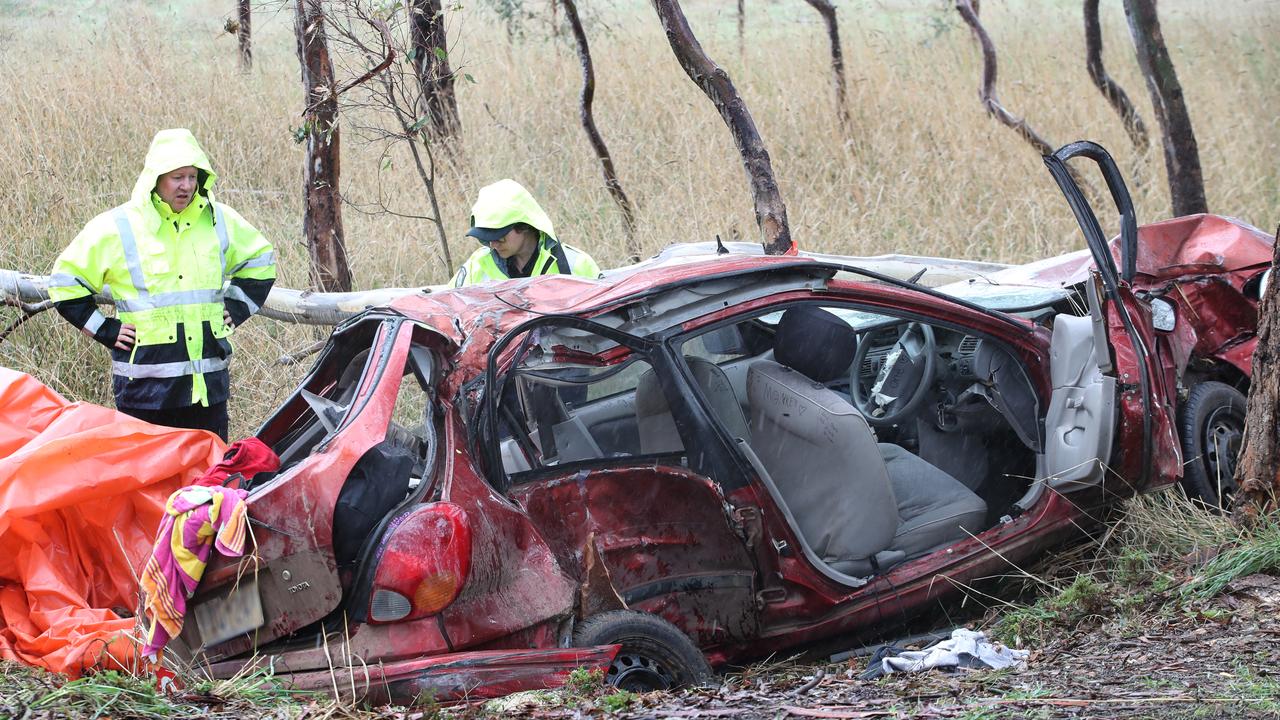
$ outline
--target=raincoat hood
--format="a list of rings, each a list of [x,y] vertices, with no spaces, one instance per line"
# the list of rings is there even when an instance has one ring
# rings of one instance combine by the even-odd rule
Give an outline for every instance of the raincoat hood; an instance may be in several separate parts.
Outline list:
[[[160,176],[177,168],[193,166],[200,170],[203,181],[198,191],[207,197],[216,179],[208,158],[190,131],[184,128],[161,130],[155,135],[146,156],[145,164],[131,195],[131,202],[142,207],[151,207],[150,196]]]
[[[525,223],[537,229],[550,238],[555,239],[554,228],[548,216],[525,187],[510,179],[504,179],[482,188],[471,212],[471,227],[490,228],[503,228],[514,223]]]

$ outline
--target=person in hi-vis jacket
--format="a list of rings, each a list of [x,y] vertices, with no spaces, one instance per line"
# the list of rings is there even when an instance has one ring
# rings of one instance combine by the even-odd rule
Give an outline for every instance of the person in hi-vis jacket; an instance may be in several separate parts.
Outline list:
[[[471,214],[471,229],[466,233],[482,244],[457,271],[450,284],[455,287],[522,277],[530,277],[551,274],[568,274],[595,279],[600,276],[600,268],[587,253],[557,241],[550,218],[525,188],[514,180],[505,179],[481,188]]]
[[[129,201],[93,218],[56,260],[48,289],[57,311],[77,328],[111,350],[114,398],[120,411],[156,424],[209,430],[227,440],[229,384],[230,334],[261,308],[276,278],[274,249],[264,236],[233,209],[214,200],[212,191],[216,178],[207,156],[188,129],[168,129],[156,133]],[[118,317],[108,319],[98,310],[94,294],[112,297]]]

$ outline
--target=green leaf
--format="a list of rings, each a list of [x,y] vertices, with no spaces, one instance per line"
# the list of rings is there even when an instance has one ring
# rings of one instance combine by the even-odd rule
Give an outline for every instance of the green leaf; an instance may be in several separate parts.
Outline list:
[[[433,48],[433,50],[437,58],[442,62],[447,60],[447,54],[445,50],[441,47],[438,46]]]
[[[419,118],[409,126],[408,131],[411,133],[417,132],[430,121],[429,117],[426,116]]]
[[[468,73],[464,73],[464,79],[470,83],[474,84],[477,82],[472,75]]]

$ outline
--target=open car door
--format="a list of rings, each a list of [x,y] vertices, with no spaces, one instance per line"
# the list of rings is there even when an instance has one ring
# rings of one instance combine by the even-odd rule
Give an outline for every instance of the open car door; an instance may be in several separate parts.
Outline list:
[[[1155,337],[1149,305],[1135,296],[1131,288],[1137,251],[1137,225],[1132,201],[1113,158],[1098,144],[1082,140],[1064,146],[1043,159],[1067,200],[1084,235],[1097,269],[1086,285],[1090,318],[1056,317],[1050,372],[1055,386],[1046,421],[1046,469],[1050,485],[1065,491],[1116,483],[1115,491],[1123,494],[1174,481],[1181,475],[1181,454],[1172,426],[1171,392],[1164,385],[1153,350]],[[1094,212],[1066,164],[1079,156],[1094,161],[1098,165],[1120,216],[1120,264],[1119,268]]]
[[[381,534],[391,513],[416,501],[431,486],[431,478],[422,478],[435,437],[430,431],[429,403],[419,401],[415,417],[398,418],[419,430],[411,430],[395,421],[404,409],[406,392],[429,397],[432,370],[427,344],[445,342],[427,328],[395,316],[370,314],[337,329],[304,382],[256,434],[280,456],[281,470],[275,475],[259,474],[247,488],[252,552],[243,559],[213,558],[191,602],[193,621],[185,624],[181,639],[190,651],[204,648],[207,658],[214,661],[254,649],[329,617],[347,598],[349,587],[360,584],[342,574],[359,576],[361,550]],[[376,497],[376,513],[340,512],[349,501],[348,488],[369,488],[373,479],[387,491]]]

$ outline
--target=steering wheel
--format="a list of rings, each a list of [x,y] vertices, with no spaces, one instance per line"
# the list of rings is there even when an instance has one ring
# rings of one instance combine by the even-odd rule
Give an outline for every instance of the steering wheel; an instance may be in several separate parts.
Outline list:
[[[859,342],[851,369],[850,386],[853,403],[871,425],[881,427],[896,425],[913,415],[925,399],[935,380],[937,360],[935,335],[931,325],[915,322],[904,325],[874,380],[863,378],[861,370],[871,346],[866,336]]]

